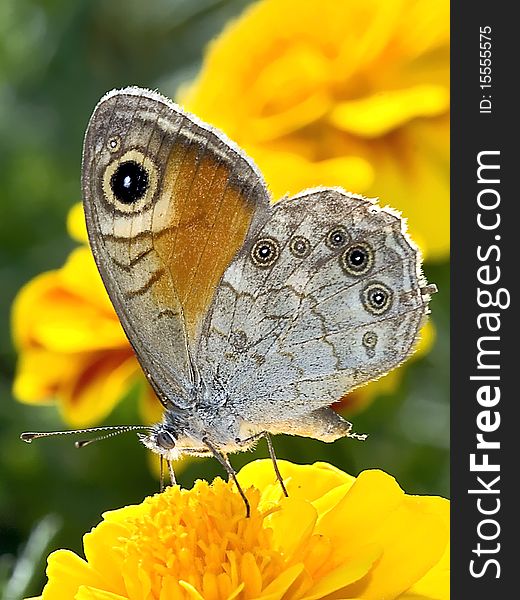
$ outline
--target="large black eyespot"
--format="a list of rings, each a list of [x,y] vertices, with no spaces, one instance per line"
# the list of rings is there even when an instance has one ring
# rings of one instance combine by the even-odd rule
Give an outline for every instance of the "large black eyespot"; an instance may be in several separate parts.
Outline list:
[[[172,433],[162,428],[156,435],[156,443],[162,448],[167,449],[171,449],[175,447],[176,441]]]
[[[330,231],[327,235],[326,239],[326,243],[328,247],[334,250],[344,247],[349,241],[349,237],[345,228],[341,226],[337,226]]]
[[[149,186],[149,178],[147,170],[141,165],[134,161],[130,160],[120,164],[110,178],[110,187],[115,197],[119,202],[129,205],[134,203],[141,199],[146,193]]]
[[[392,290],[384,284],[379,282],[369,284],[369,285],[364,288],[361,294],[361,299],[366,310],[373,314],[380,315],[388,311],[392,305],[393,295]]]
[[[256,266],[264,268],[268,267],[274,264],[278,258],[280,253],[278,242],[272,238],[265,237],[258,240],[256,242],[253,246],[250,253],[252,261]]]
[[[295,257],[300,258],[304,258],[308,256],[311,250],[311,246],[309,240],[302,236],[294,236],[291,240],[289,246],[290,251]]]
[[[367,243],[359,242],[348,247],[342,254],[340,258],[341,266],[349,275],[358,276],[366,274],[372,267],[374,259],[374,255],[371,248]]]

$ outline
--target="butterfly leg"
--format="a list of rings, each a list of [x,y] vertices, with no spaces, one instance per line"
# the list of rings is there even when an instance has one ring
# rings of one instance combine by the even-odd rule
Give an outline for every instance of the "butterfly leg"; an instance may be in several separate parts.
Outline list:
[[[203,438],[202,441],[207,446],[214,456],[222,466],[225,470],[230,478],[233,479],[238,491],[242,498],[246,507],[246,518],[250,518],[250,505],[248,500],[237,479],[236,474],[232,466],[227,457],[220,452],[207,438]]]
[[[225,461],[226,461],[230,462],[227,453],[221,452],[223,453],[221,453]],[[232,480],[232,476],[228,473],[228,482]]]
[[[177,484],[175,475],[172,462],[172,461],[167,460],[170,478],[171,484],[173,486]]]
[[[263,435],[266,440],[269,452],[273,465],[276,476],[279,482],[285,497],[289,496],[279,469],[270,434],[266,431]]]
[[[283,481],[278,465],[276,456],[270,435],[268,431],[263,431],[258,433],[243,440],[236,440],[240,445],[249,446],[254,442],[262,438],[266,439],[268,449],[270,457],[272,461],[274,469],[277,479],[279,482],[285,497],[288,497],[288,493]]]
[[[163,492],[164,490],[164,458],[162,454],[159,455],[160,461],[160,492]]]
[[[160,454],[160,492],[163,492],[165,487],[164,466],[164,462],[166,459]],[[167,461],[168,465],[169,475],[170,475],[171,485],[176,485],[176,479],[172,463],[171,461]]]

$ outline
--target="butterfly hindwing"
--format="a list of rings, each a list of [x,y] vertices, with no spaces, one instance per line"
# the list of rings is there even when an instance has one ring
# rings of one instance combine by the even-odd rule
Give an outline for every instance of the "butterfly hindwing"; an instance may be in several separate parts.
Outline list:
[[[266,426],[286,424],[329,406],[355,387],[382,375],[406,359],[413,347],[427,307],[428,297],[425,292],[418,253],[404,232],[401,218],[366,199],[335,189],[316,189],[282,200],[275,205],[262,227],[249,235],[243,247],[224,274],[206,320],[198,354],[203,377],[225,388],[231,405],[238,406],[245,421]]]

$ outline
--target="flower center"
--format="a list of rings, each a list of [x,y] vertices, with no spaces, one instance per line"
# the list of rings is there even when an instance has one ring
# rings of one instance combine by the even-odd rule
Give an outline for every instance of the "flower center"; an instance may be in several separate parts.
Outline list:
[[[226,598],[233,594],[242,592],[244,597],[253,597],[258,594],[284,570],[286,562],[281,552],[272,546],[272,530],[264,525],[264,518],[273,511],[259,512],[258,505],[260,495],[257,489],[249,489],[246,493],[251,506],[251,518],[245,518],[242,500],[231,485],[217,478],[211,486],[205,481],[198,481],[192,490],[182,490],[177,487],[168,488],[165,492],[147,499],[143,504],[144,511],[130,521],[131,535],[123,540],[121,550],[126,557],[125,563],[134,567],[137,563],[150,578],[150,585],[153,596],[159,598],[165,593],[164,586],[173,588],[181,587],[171,597],[183,596],[188,590],[192,595],[197,592],[204,598]]]

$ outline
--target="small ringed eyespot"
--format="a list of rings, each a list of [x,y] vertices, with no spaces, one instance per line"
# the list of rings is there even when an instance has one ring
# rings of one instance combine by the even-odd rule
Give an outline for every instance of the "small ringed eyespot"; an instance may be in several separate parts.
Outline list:
[[[121,138],[118,136],[114,136],[110,138],[109,138],[107,142],[107,146],[108,150],[112,153],[116,152],[120,149],[121,145]]]
[[[171,449],[175,447],[176,441],[172,433],[166,430],[162,429],[156,434],[156,443],[161,447],[165,449]]]
[[[377,345],[378,337],[376,333],[372,331],[368,331],[363,335],[362,342],[364,346],[370,349],[373,349]]]
[[[278,242],[272,238],[266,237],[256,241],[251,250],[250,255],[252,260],[255,265],[262,268],[266,268],[274,264],[279,257],[280,253]]]
[[[330,231],[327,235],[326,240],[326,245],[331,249],[335,250],[344,247],[348,243],[349,239],[348,233],[345,228],[341,226],[337,226]]]
[[[131,160],[120,163],[110,178],[110,187],[116,199],[120,202],[127,205],[133,204],[143,198],[149,186],[149,178],[148,171],[140,164],[135,161]]]
[[[361,294],[361,298],[365,309],[373,314],[379,315],[383,314],[389,310],[392,304],[393,298],[393,293],[391,289],[384,284],[379,282],[375,282],[368,285],[364,288]]]
[[[295,257],[300,258],[305,258],[310,254],[311,248],[310,242],[305,237],[301,236],[294,236],[291,240],[289,246],[290,251]]]
[[[358,242],[349,246],[342,254],[340,258],[341,265],[344,271],[349,275],[358,276],[366,274],[372,267],[374,260],[374,255],[373,251],[369,245],[363,242]]]

